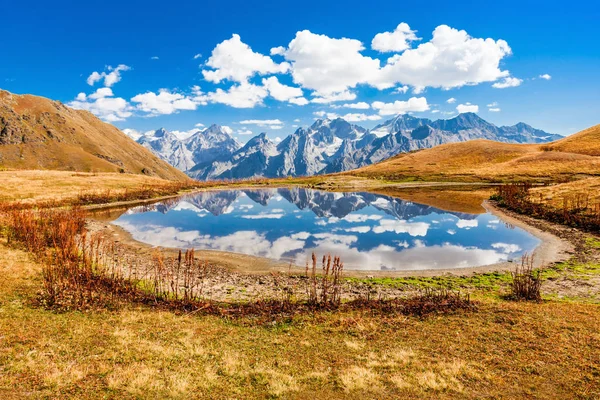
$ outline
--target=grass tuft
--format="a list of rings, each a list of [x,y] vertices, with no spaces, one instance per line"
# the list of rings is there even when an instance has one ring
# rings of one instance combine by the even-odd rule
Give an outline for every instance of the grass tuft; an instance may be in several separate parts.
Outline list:
[[[509,298],[520,301],[534,301],[539,302],[542,300],[541,293],[542,278],[541,277],[540,270],[534,270],[533,263],[534,263],[533,256],[525,255],[522,258],[521,265],[516,267],[515,271],[512,274],[511,292]]]

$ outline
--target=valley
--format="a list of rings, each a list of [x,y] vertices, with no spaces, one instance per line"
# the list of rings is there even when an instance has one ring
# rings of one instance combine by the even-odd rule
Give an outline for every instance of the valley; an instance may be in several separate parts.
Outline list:
[[[534,130],[527,138],[507,136],[519,128],[501,128],[506,141],[468,129],[445,137],[441,130],[481,121],[468,114],[446,123],[399,117],[381,128],[369,145],[354,147],[373,133],[342,120],[322,120],[275,145],[263,134],[240,146],[222,127],[212,126],[182,140],[163,129],[133,140],[117,130],[113,140],[132,147],[132,161],[124,152],[103,159],[82,140],[58,135],[80,116],[69,110],[43,111],[32,125],[38,108],[28,104],[5,128],[12,140],[26,129],[21,161],[13,163],[14,142],[1,149],[6,156],[0,175],[0,209],[3,239],[0,245],[0,300],[3,373],[0,377],[0,393],[89,398],[116,393],[134,397],[182,397],[201,389],[205,398],[232,397],[240,393],[252,397],[304,396],[316,391],[345,396],[352,393],[376,397],[478,397],[483,383],[487,393],[569,397],[598,392],[593,365],[600,363],[598,315],[600,250],[597,233],[520,214],[490,199],[518,182],[532,184],[527,197],[539,208],[579,204],[586,198],[586,215],[594,215],[598,200],[598,126],[559,140]],[[542,302],[512,301],[515,268],[530,265],[539,280]],[[96,266],[86,289],[49,280],[50,272],[64,263],[83,277],[93,241],[97,241]],[[86,154],[84,165],[67,158],[47,164],[45,150],[70,140]],[[74,249],[57,239],[76,226],[82,212],[84,230],[71,238],[77,257],[57,263],[51,258]],[[328,254],[341,257],[344,274],[331,276],[316,258]],[[450,142],[437,144],[414,138],[430,124],[441,128],[428,134]],[[312,301],[311,284],[320,295],[334,289],[339,303]],[[40,133],[57,114],[65,117],[51,136]],[[34,250],[37,235],[54,235],[50,247]],[[150,160],[144,168],[134,162],[138,154]],[[408,133],[394,125],[421,124]],[[192,179],[182,172],[199,171],[201,180]],[[335,157],[350,148],[353,159]],[[34,153],[43,164],[27,164]],[[90,123],[111,131],[92,117]],[[535,379],[523,364],[538,371]],[[561,382],[547,387],[546,378]],[[56,225],[65,231],[39,227]],[[326,334],[332,340],[314,340]]]
[[[600,43],[598,33],[600,2],[470,1],[384,2],[309,0],[300,2],[106,1],[100,2],[2,1],[0,71],[0,399],[129,400],[306,399],[381,400],[403,399],[600,400]]]

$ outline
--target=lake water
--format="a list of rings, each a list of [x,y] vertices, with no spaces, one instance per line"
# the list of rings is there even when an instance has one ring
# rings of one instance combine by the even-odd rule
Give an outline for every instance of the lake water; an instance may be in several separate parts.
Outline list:
[[[211,191],[187,196],[148,206],[131,208],[113,223],[125,229],[137,240],[152,245],[165,247],[205,249],[235,252],[304,264],[313,251],[320,257],[327,253],[340,256],[346,269],[365,270],[411,270],[457,268],[481,266],[509,260],[517,260],[526,252],[532,252],[541,241],[522,229],[508,226],[491,213],[473,214],[444,211],[430,206],[370,193],[338,193],[296,188],[276,189]]]

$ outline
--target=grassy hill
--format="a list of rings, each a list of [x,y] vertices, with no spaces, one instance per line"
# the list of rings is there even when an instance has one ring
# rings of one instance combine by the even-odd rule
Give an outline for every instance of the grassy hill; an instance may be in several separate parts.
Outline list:
[[[541,147],[543,150],[582,154],[594,156],[600,156],[600,125],[597,125],[580,132],[549,144]]]
[[[33,169],[64,170],[88,172],[120,172],[145,175],[174,180],[187,179],[184,174],[161,160],[131,139],[114,126],[103,122],[87,111],[73,110],[59,102],[32,95],[16,95],[0,89],[0,169]]]
[[[447,144],[415,152],[401,154],[376,164],[344,173],[344,175],[383,179],[402,180],[483,181],[534,180],[563,180],[600,175],[600,124],[561,140],[542,145],[532,144],[509,144],[483,140],[477,140],[460,143]]]

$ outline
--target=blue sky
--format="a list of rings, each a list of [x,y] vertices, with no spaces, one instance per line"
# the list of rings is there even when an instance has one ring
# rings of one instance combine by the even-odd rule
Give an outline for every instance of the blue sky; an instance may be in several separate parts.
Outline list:
[[[88,109],[122,129],[145,131],[161,127],[185,132],[196,125],[216,123],[229,126],[241,142],[265,130],[272,138],[283,137],[320,116],[343,116],[369,128],[399,112],[432,119],[453,117],[459,110],[477,110],[480,116],[501,126],[522,121],[553,133],[570,134],[600,122],[600,43],[597,32],[600,8],[597,2],[459,1],[431,1],[421,4],[397,1],[295,2],[199,2],[105,1],[91,5],[80,2],[2,1],[0,87],[15,93],[29,93],[56,99],[76,107]]]

